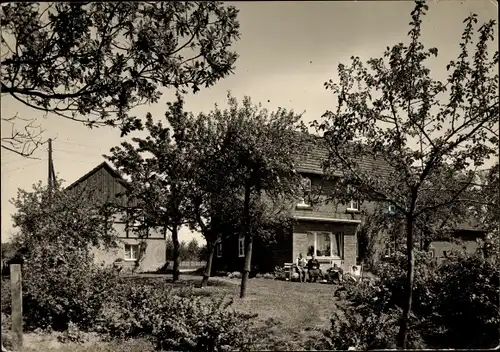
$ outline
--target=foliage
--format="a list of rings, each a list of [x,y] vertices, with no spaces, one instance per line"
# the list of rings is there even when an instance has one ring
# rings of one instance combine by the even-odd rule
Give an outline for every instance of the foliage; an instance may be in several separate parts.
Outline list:
[[[499,328],[500,324],[500,269],[497,265],[478,256],[458,256],[443,263],[439,268],[437,274],[431,282],[429,291],[436,297],[433,306],[433,313],[430,318],[431,323],[427,332],[437,347],[456,348],[493,348],[497,346],[500,338]]]
[[[16,213],[12,216],[14,228],[18,228],[18,232],[13,239],[13,248],[20,251],[27,256],[29,251],[44,244],[49,244],[61,241],[73,248],[89,249],[91,246],[109,248],[115,246],[115,233],[108,215],[109,207],[95,200],[95,190],[81,190],[77,192],[61,189],[61,181],[56,182],[56,188],[52,191],[40,181],[29,191],[19,189],[16,198],[10,201],[16,208]]]
[[[322,349],[335,350],[346,350],[353,347],[357,350],[386,349],[395,347],[395,336],[397,332],[397,317],[398,311],[395,310],[388,313],[383,313],[377,314],[371,311],[369,315],[362,316],[353,308],[345,310],[342,315],[334,311],[334,316],[331,320],[331,328],[325,331],[325,337],[320,341]]]
[[[240,296],[244,298],[246,285],[251,267],[253,237],[264,234],[274,226],[267,226],[266,222],[280,222],[286,213],[286,202],[296,197],[300,184],[300,178],[295,170],[294,164],[295,158],[303,149],[306,141],[309,137],[299,115],[281,108],[271,114],[260,105],[254,105],[249,97],[245,97],[240,105],[236,99],[229,95],[228,100],[229,109],[222,110],[217,108],[206,115],[200,115],[199,123],[212,137],[213,141],[200,148],[199,160],[210,166],[202,169],[209,171],[200,184],[209,185],[201,188],[207,196],[205,209],[211,209],[211,202],[214,198],[215,191],[222,189],[237,189],[235,200],[242,212],[236,212],[241,219],[240,227],[243,231],[238,233],[245,236],[245,259]],[[209,156],[218,154],[216,163],[211,165]]]
[[[2,27],[2,59],[1,63],[2,91],[35,110],[52,113],[64,118],[83,123],[91,127],[105,125],[118,126],[124,134],[141,126],[140,120],[127,114],[130,109],[141,104],[158,102],[161,88],[176,88],[186,93],[189,88],[196,93],[202,86],[209,87],[232,72],[238,55],[229,48],[239,37],[238,11],[232,6],[226,6],[219,2],[175,2],[148,3],[10,3],[2,5],[1,19]],[[29,156],[41,141],[31,132],[20,129],[10,137],[2,137],[2,148]]]
[[[272,239],[274,229],[282,223],[284,210],[277,200],[278,195],[283,197],[295,181],[291,169],[290,152],[298,150],[302,137],[298,131],[303,131],[303,126],[299,122],[300,116],[282,109],[272,113],[267,112],[259,105],[253,105],[249,97],[245,97],[241,107],[233,96],[228,95],[228,109],[222,110],[216,106],[214,110],[194,116],[184,112],[184,139],[190,151],[192,165],[196,171],[192,173],[192,202],[194,218],[191,227],[200,231],[207,241],[207,268],[204,281],[210,276],[211,260],[216,242],[231,236],[246,236],[248,231],[254,236],[268,240]],[[267,192],[273,202],[264,202],[260,196],[260,191]],[[243,158],[253,165],[249,167],[242,164]],[[245,187],[250,195],[245,196]],[[254,184],[250,185],[250,174]]]
[[[418,346],[424,345],[435,348],[489,348],[497,344],[500,337],[498,329],[500,322],[500,308],[498,298],[500,293],[499,270],[495,264],[476,255],[468,256],[457,253],[436,267],[430,264],[426,253],[417,253],[413,311],[411,319],[409,343]],[[366,327],[366,321],[370,321],[371,317],[390,317],[405,305],[404,286],[406,279],[405,256],[401,253],[378,265],[378,279],[357,283],[345,281],[347,303],[342,310],[348,322],[333,317],[331,329],[325,332],[327,340],[334,346],[342,346],[357,343],[365,349],[376,340]],[[387,333],[387,341],[394,341],[395,334]],[[374,329],[373,333],[384,333],[384,329]],[[358,328],[367,334],[363,336],[356,333]],[[347,332],[338,334],[343,328]]]
[[[178,93],[176,103],[168,103],[168,109],[165,115],[166,121],[170,127],[164,127],[162,122],[155,123],[151,114],[147,114],[145,126],[148,134],[145,138],[136,137],[132,138],[132,143],[124,142],[110,150],[111,155],[105,157],[112,162],[118,170],[130,178],[131,181],[125,195],[134,202],[126,207],[129,219],[139,224],[137,230],[140,236],[150,228],[161,228],[170,230],[174,249],[173,253],[174,261],[174,279],[179,277],[179,245],[178,232],[181,225],[190,223],[192,219],[191,200],[190,196],[192,192],[191,181],[193,170],[191,163],[189,150],[186,145],[185,136],[187,122],[183,112],[183,100]]]
[[[129,286],[120,298],[110,303],[98,320],[98,331],[107,333],[112,336],[129,337],[144,336],[152,339],[158,348],[185,351],[214,351],[237,350],[245,349],[250,345],[252,336],[248,333],[253,316],[232,311],[228,309],[232,302],[223,298],[207,300],[200,297],[195,297],[191,294],[185,295],[174,294],[172,290],[168,290],[160,284]]]
[[[67,330],[63,331],[63,333],[62,334],[58,336],[58,340],[62,343],[70,343],[72,342],[77,343],[81,343],[85,341],[85,334],[79,329],[77,325],[70,321]]]
[[[203,246],[200,246],[194,237],[190,242],[186,243],[185,241],[179,241],[179,259],[182,263],[182,261],[200,261],[204,260],[206,256],[203,252]],[[173,260],[174,256],[173,255],[174,247],[173,242],[171,236],[167,235],[166,244],[166,260]]]
[[[498,50],[491,58],[487,47],[494,38],[495,21],[491,20],[476,29],[477,16],[473,14],[465,19],[459,57],[447,64],[448,78],[444,83],[433,78],[427,63],[439,54],[437,48],[426,49],[421,40],[421,26],[428,7],[423,1],[417,1],[410,18],[409,44],[400,43],[386,49],[382,57],[369,59],[365,64],[357,57],[353,57],[351,67],[339,63],[337,84],[332,79],[324,85],[338,97],[336,111],[327,111],[322,122],[312,124],[324,132],[330,158],[324,167],[327,174],[334,176],[337,171],[342,174],[332,197],[345,201],[354,199],[389,202],[403,215],[406,227],[408,279],[405,289],[407,302],[403,310],[404,318],[401,322],[399,346],[404,348],[411,308],[413,265],[414,226],[420,221],[424,224],[426,215],[464,201],[465,190],[475,179],[472,169],[483,165],[490,156],[498,155],[498,73],[496,69],[499,62]],[[453,177],[461,181],[450,184],[445,181]]]
[[[111,268],[103,268],[93,264],[91,255],[82,250],[78,250],[62,242],[44,243],[33,249],[25,259],[23,267],[23,315],[25,328],[30,331],[39,328],[51,328],[57,331],[67,330],[70,323],[74,323],[79,329],[88,330],[93,326],[95,317],[102,308],[103,304],[114,296],[117,278],[117,273]]]
[[[14,247],[23,258],[23,316],[26,329],[30,330],[38,328],[52,328],[56,330],[66,330],[70,321],[82,329],[88,329],[92,324],[93,319],[113,290],[116,276],[112,270],[99,267],[93,263],[92,248],[101,246],[107,248],[115,246],[115,236],[108,217],[108,208],[94,198],[92,192],[84,190],[77,191],[63,190],[58,182],[56,188],[52,191],[39,183],[33,187],[33,191],[18,190],[17,198],[11,201],[18,210],[13,216],[14,224],[19,230],[13,240]]]

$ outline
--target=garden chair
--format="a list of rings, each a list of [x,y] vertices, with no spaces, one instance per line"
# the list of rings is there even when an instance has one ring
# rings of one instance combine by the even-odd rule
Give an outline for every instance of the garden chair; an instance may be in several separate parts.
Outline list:
[[[287,278],[291,281],[292,281],[295,271],[295,264],[293,263],[285,263],[284,266],[284,270],[286,277]]]

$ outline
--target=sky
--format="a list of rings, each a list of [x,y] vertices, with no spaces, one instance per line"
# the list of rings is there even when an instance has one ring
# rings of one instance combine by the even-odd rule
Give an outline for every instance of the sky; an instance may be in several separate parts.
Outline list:
[[[363,60],[381,56],[385,48],[406,40],[411,11],[415,4],[410,1],[347,1],[253,2],[227,3],[240,9],[239,15],[241,38],[233,47],[239,55],[234,74],[218,82],[215,86],[186,97],[186,108],[195,113],[212,110],[216,103],[221,107],[225,107],[227,91],[240,100],[245,94],[271,111],[281,107],[304,113],[303,119],[306,124],[319,118],[326,110],[333,109],[335,102],[332,94],[323,87],[324,82],[335,77],[338,63],[348,63],[351,56],[358,56]],[[1,109],[2,117],[14,116],[17,112],[21,116],[37,117],[45,130],[44,137],[53,139],[53,157],[56,174],[69,185],[103,161],[102,154],[109,154],[109,149],[121,142],[119,130],[109,128],[89,129],[85,126],[50,115],[44,116],[5,95],[1,97]],[[422,24],[423,43],[428,47],[438,47],[440,56],[430,66],[435,78],[442,79],[446,77],[445,64],[457,57],[458,45],[463,28],[463,19],[471,13],[477,13],[480,23],[493,19],[498,20],[498,6],[495,0],[477,0],[465,1],[429,1],[429,11]],[[40,180],[46,183],[48,171],[47,149],[45,144],[33,155],[40,160],[29,160],[1,149],[1,242],[7,242],[13,232],[11,216],[16,210],[9,200],[16,196],[17,189],[31,189],[32,185]],[[158,103],[139,107],[132,112],[136,116],[144,116],[150,111],[155,118],[162,119],[172,92],[167,91]],[[190,241],[193,237],[203,243],[200,235],[185,229],[180,233],[180,240]],[[2,123],[2,136],[9,133],[8,126]],[[498,33],[496,33],[493,48],[498,48]]]

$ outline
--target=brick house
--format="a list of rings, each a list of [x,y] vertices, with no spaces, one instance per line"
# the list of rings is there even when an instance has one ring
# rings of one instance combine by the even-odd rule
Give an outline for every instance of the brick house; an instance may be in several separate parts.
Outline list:
[[[121,261],[124,270],[129,270],[133,268],[138,271],[153,271],[164,265],[166,261],[166,233],[151,229],[150,228],[145,238],[139,239],[137,234],[132,229],[133,224],[127,224],[126,217],[113,214],[113,228],[117,232],[118,248],[107,251],[97,248],[94,249],[95,261],[107,265],[112,264],[117,261]],[[129,204],[127,198],[122,194],[128,187],[127,181],[115,170],[106,162],[103,162],[66,188],[67,191],[76,192],[91,191],[93,200],[96,205],[111,203],[125,207]]]
[[[310,148],[303,148],[308,151],[296,158],[296,169],[303,178],[305,192],[301,199],[297,199],[290,209],[290,223],[284,226],[276,231],[274,243],[268,244],[263,243],[256,237],[254,241],[252,264],[254,273],[270,271],[276,266],[282,266],[286,263],[294,262],[301,252],[308,260],[314,252],[322,269],[327,269],[335,263],[346,271],[351,271],[353,265],[357,264],[358,243],[357,238],[357,230],[362,221],[359,202],[353,200],[347,204],[336,202],[325,203],[324,197],[335,180],[326,180],[323,173],[323,164],[329,154],[322,138],[316,137]],[[237,238],[233,236],[219,243],[216,248],[213,264],[214,270],[235,271],[241,271],[244,263],[244,237]],[[381,162],[372,159],[366,160],[360,165],[368,170],[385,171],[384,166]],[[309,202],[309,193],[320,194],[314,202]],[[364,201],[363,208],[368,210],[374,205]]]
[[[303,177],[306,190],[320,190],[320,202],[309,203],[307,191],[303,198],[297,200],[290,210],[290,223],[277,230],[274,243],[264,243],[257,238],[254,239],[252,263],[252,272],[269,272],[276,266],[282,266],[286,263],[294,262],[301,252],[308,260],[314,252],[323,269],[327,269],[335,263],[347,272],[351,271],[353,265],[358,265],[358,250],[357,231],[363,220],[361,209],[368,213],[374,210],[374,203],[366,201],[361,204],[354,200],[345,205],[338,202],[325,202],[321,200],[335,181],[335,176],[340,177],[340,173],[334,176],[333,180],[326,180],[323,173],[323,163],[327,160],[328,154],[323,138],[317,137],[310,148],[304,148],[305,152],[296,158],[296,169]],[[452,232],[451,238],[460,239],[460,244],[445,238],[431,242],[429,249],[438,260],[454,249],[463,249],[469,253],[476,252],[478,245],[478,239],[485,237],[485,232],[475,223],[456,227]],[[242,271],[245,259],[245,246],[243,237],[237,238],[233,236],[217,244],[213,264],[214,270],[233,271]],[[362,168],[382,177],[388,177],[388,168],[383,160],[375,160],[370,158],[358,162]],[[389,243],[377,243],[375,249],[377,258],[392,254],[394,240]],[[387,213],[394,212],[393,206],[387,204]]]

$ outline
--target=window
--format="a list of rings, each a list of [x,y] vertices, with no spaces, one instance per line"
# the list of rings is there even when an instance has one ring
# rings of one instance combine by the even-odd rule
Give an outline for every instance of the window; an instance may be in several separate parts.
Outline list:
[[[298,204],[297,203],[297,207],[310,207],[310,196],[312,184],[310,179],[306,177],[304,177],[301,182],[301,187],[302,195]]]
[[[245,257],[245,238],[244,236],[240,236],[238,239],[238,256],[241,257]]]
[[[124,247],[124,253],[125,251],[124,259],[127,260],[137,260],[139,256],[139,244],[125,244]]]
[[[360,204],[359,200],[351,199],[348,205],[348,209],[346,210],[353,211],[359,211],[360,208]],[[349,191],[351,191],[352,190],[349,186]]]
[[[314,253],[316,257],[334,257],[343,258],[343,234],[341,233],[333,234],[329,232],[311,232],[307,234],[307,256],[311,256]]]
[[[396,207],[392,204],[391,203],[388,207],[388,213],[392,215],[395,214],[396,210]]]
[[[358,211],[360,207],[359,205],[359,201],[355,200],[351,200],[349,206],[348,210],[354,210]]]
[[[216,242],[216,255],[218,258],[222,257],[222,242],[218,242],[217,244]]]

